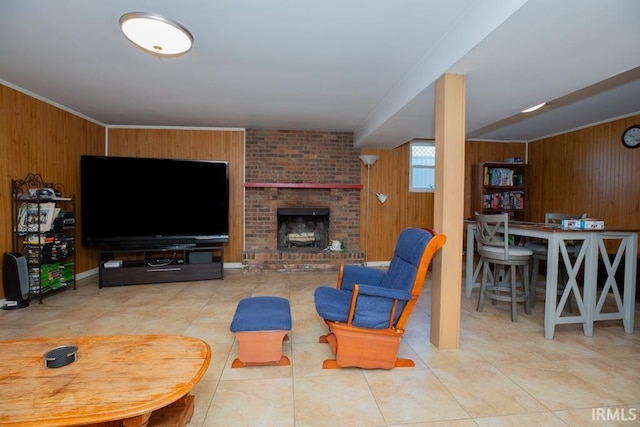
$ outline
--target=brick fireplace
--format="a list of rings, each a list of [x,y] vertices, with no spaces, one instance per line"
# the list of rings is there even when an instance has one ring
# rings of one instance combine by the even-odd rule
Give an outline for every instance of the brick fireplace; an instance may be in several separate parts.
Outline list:
[[[359,249],[360,231],[360,204],[361,190],[359,153],[353,146],[353,134],[340,132],[253,129],[247,129],[245,145],[246,161],[245,176],[245,248],[242,258],[243,271],[305,271],[337,269],[340,264],[364,264],[364,253]],[[321,243],[307,246],[300,245],[293,250],[278,244],[278,211],[326,208],[329,217],[326,235]],[[345,247],[345,252],[328,251],[324,248],[333,240],[343,240]]]
[[[277,250],[287,250],[291,251],[295,250],[309,252],[318,251],[328,247],[329,243],[329,229],[330,209],[326,208],[279,208],[277,212]]]

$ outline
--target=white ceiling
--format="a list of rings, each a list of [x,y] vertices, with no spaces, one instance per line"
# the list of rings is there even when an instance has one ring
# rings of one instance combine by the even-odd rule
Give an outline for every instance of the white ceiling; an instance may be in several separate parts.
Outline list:
[[[107,125],[313,129],[354,132],[355,147],[393,148],[413,138],[434,138],[434,82],[446,72],[466,75],[466,133],[469,138],[515,141],[526,141],[640,112],[640,0],[253,0],[0,0],[0,82]],[[119,16],[132,11],[156,12],[182,23],[195,36],[194,48],[184,56],[160,60],[134,47],[119,31]],[[519,114],[521,110],[546,100],[551,104],[531,115]]]

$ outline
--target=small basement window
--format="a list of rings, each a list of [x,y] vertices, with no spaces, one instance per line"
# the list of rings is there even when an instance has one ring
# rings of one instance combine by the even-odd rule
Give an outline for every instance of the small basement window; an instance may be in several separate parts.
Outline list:
[[[410,143],[410,192],[435,192],[435,158],[436,152],[435,141],[431,140],[415,140]]]

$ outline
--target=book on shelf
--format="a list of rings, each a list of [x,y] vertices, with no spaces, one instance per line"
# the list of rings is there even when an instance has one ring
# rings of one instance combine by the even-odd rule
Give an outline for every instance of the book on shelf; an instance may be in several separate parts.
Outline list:
[[[59,269],[60,273],[60,279],[62,286],[66,286],[73,283],[75,281],[73,268],[74,264],[72,263],[66,263],[61,265]]]
[[[515,191],[510,193],[510,208],[516,210],[524,209],[524,193],[521,191]]]
[[[24,244],[24,253],[27,258],[28,263],[32,264],[36,264],[40,262],[46,262],[50,260],[57,260],[68,257],[74,253],[74,243],[73,238],[68,238],[68,236],[60,236],[55,239],[44,244]]]
[[[26,245],[44,245],[48,243],[55,243],[55,235],[35,234],[27,234],[22,242]]]
[[[524,191],[505,191],[501,192],[485,193],[483,199],[483,209],[499,210],[501,209],[516,210],[520,210],[524,209]]]
[[[492,199],[492,195],[488,193],[485,193],[483,196],[483,208],[486,209],[491,209]]]
[[[490,183],[491,186],[513,186],[513,182],[514,171],[510,169],[506,168],[491,168]]]
[[[54,220],[60,210],[56,206],[54,202],[49,202],[45,203],[22,203],[19,208],[17,221],[18,227],[18,232],[46,232],[50,231]]]

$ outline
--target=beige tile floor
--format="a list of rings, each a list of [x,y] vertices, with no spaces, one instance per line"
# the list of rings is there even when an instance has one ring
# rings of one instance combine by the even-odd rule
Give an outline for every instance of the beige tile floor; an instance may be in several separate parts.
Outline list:
[[[416,368],[398,368],[390,371],[353,369],[322,370],[322,361],[331,355],[327,345],[318,343],[317,338],[327,330],[313,307],[313,290],[319,285],[335,285],[336,272],[242,274],[240,270],[226,270],[224,280],[118,287],[98,289],[96,276],[79,281],[77,290],[66,290],[46,297],[42,306],[34,302],[26,309],[0,312],[0,339],[71,335],[170,333],[199,337],[211,344],[212,356],[208,371],[192,392],[196,399],[196,410],[189,426],[415,426],[635,426],[640,425],[640,332],[625,335],[621,321],[597,322],[593,338],[584,337],[580,325],[558,326],[553,340],[545,340],[543,333],[543,301],[537,304],[532,315],[520,314],[518,323],[511,323],[507,304],[487,305],[482,313],[476,312],[477,290],[471,300],[462,299],[460,349],[456,351],[440,351],[430,344],[430,286],[426,286],[408,326],[401,348],[402,356],[415,359]],[[236,356],[237,344],[229,327],[237,302],[242,298],[257,295],[285,296],[291,302],[293,322],[290,341],[284,342],[284,351],[292,361],[291,366],[231,369],[230,364]]]

